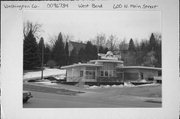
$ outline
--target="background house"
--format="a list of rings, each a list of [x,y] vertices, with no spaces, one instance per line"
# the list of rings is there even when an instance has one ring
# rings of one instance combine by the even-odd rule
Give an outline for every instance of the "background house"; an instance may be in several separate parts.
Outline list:
[[[77,54],[81,48],[85,48],[86,44],[85,44],[81,42],[79,42],[69,41],[69,45],[68,43],[69,49],[69,55],[75,47],[76,51]]]

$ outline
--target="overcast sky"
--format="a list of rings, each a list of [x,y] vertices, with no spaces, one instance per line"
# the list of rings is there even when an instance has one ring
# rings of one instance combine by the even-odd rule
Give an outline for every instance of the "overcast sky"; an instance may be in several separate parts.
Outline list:
[[[159,11],[109,11],[81,10],[73,10],[75,11],[67,10],[41,10],[37,11],[35,10],[31,10],[29,11],[24,11],[23,14],[24,21],[28,20],[35,23],[35,22],[39,23],[43,25],[42,27],[43,31],[42,36],[44,37],[45,41],[49,41],[49,37],[57,36],[61,31],[63,34],[67,34],[73,36],[74,41],[78,40],[82,41],[86,41],[95,37],[95,36],[100,33],[104,33],[108,38],[112,33],[112,35],[116,35],[121,40],[125,38],[128,42],[130,38],[139,40],[143,39],[147,39],[149,38],[151,33],[153,32],[157,32],[161,33],[161,15]]]

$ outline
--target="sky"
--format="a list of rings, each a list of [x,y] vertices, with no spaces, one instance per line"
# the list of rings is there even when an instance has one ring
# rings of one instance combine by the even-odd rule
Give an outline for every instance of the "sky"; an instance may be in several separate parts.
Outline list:
[[[157,11],[121,11],[101,10],[31,10],[27,11],[23,11],[23,21],[30,21],[30,22],[42,24],[42,28],[43,32],[41,32],[41,35],[47,43],[49,41],[51,37],[57,36],[60,32],[67,35],[73,36],[73,41],[83,41],[83,42],[94,38],[99,34],[104,33],[107,38],[111,35],[115,35],[120,40],[126,39],[128,42],[131,38],[136,40],[149,39],[150,36],[152,32],[156,32],[161,33],[161,12]]]

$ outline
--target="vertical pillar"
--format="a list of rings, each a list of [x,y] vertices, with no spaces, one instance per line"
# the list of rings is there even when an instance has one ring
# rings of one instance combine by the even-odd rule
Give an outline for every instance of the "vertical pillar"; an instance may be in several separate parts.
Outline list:
[[[138,78],[140,81],[141,78],[141,74],[139,70],[138,72]]]
[[[124,77],[124,70],[122,73],[123,84],[125,80]]]
[[[85,81],[86,77],[86,68],[84,66],[83,72],[83,76],[81,80],[81,81]]]
[[[43,67],[44,61],[44,44],[43,42],[41,47],[42,47],[41,51],[42,50],[41,54],[42,52],[41,57],[41,81],[43,79],[43,75],[44,65]],[[41,38],[42,40],[44,39],[42,38]]]
[[[98,67],[96,67],[95,74],[95,79],[97,82],[98,74]]]
[[[72,79],[74,76],[73,77],[74,73],[74,68],[72,68],[71,78],[69,79],[74,80]]]

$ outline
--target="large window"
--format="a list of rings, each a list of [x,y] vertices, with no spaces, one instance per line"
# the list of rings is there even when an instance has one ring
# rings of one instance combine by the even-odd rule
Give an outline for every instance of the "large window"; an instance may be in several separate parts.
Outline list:
[[[80,77],[83,77],[83,71],[80,71]]]
[[[99,76],[103,77],[104,75],[104,71],[99,72],[102,74]]]
[[[86,70],[86,78],[89,79],[95,79],[95,71],[93,70]]]
[[[105,71],[105,76],[108,77],[108,71]]]
[[[101,70],[100,72],[100,76],[103,77],[115,77],[116,75],[116,71],[114,70]]]

